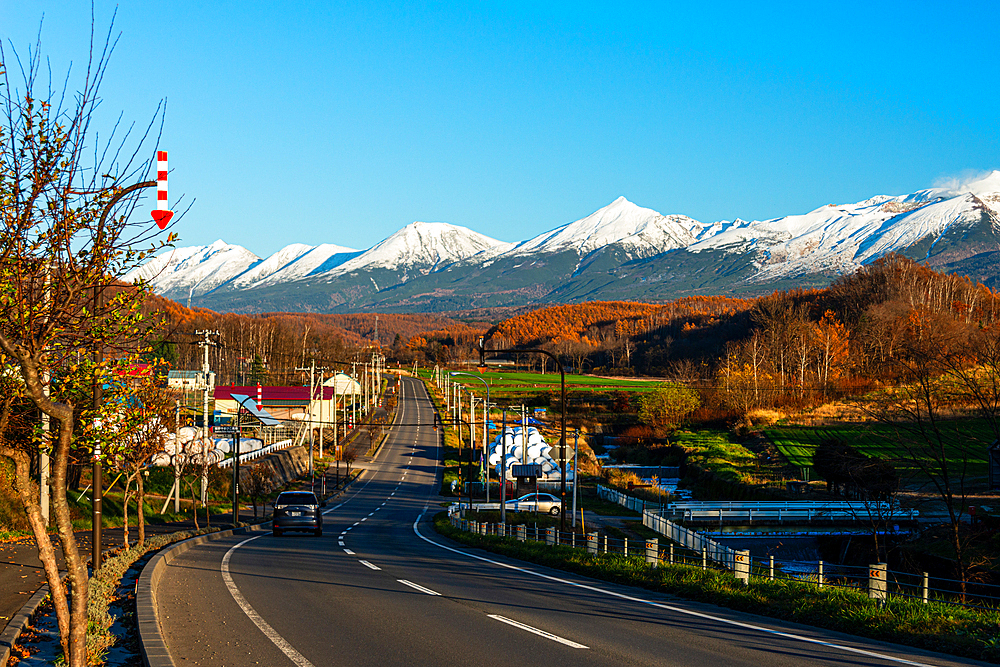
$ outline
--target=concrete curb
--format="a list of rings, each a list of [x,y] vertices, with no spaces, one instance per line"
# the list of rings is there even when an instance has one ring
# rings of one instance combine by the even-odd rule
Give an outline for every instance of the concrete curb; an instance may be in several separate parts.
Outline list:
[[[0,636],[0,666],[6,666],[13,646],[17,641],[22,631],[32,620],[39,607],[49,594],[49,587],[47,583],[42,585],[22,608],[13,616]]]
[[[161,633],[158,614],[156,607],[156,589],[166,567],[172,560],[194,547],[209,541],[220,539],[234,535],[267,530],[272,522],[268,521],[263,523],[201,535],[178,542],[161,550],[144,566],[136,586],[136,625],[138,630],[141,656],[146,667],[175,667],[174,663]],[[343,493],[361,476],[362,470],[353,479],[330,497]],[[5,667],[5,662],[0,660],[0,667]]]
[[[234,535],[265,530],[270,522],[225,530],[198,536],[179,542],[161,551],[152,558],[142,570],[136,589],[136,621],[140,642],[140,650],[144,664],[148,667],[173,667],[174,663],[161,634],[156,606],[156,589],[166,567],[173,559],[200,544]]]

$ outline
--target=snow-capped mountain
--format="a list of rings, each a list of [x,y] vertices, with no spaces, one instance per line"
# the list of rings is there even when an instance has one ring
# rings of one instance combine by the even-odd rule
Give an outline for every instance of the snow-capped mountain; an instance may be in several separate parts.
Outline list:
[[[290,244],[263,260],[244,248],[218,241],[209,246],[173,249],[162,253],[123,278],[128,281],[145,280],[158,294],[177,299],[204,297],[213,292],[218,299],[227,293],[253,291],[289,283],[328,282],[340,276],[378,270],[399,273],[388,283],[404,282],[411,276],[425,275],[441,267],[493,248],[505,248],[509,245],[463,227],[444,223],[413,222],[365,252],[331,244],[318,245]]]
[[[329,277],[373,269],[383,269],[391,271],[401,271],[408,277],[411,271],[419,275],[425,275],[447,264],[474,256],[480,252],[496,248],[505,248],[509,245],[463,227],[444,223],[414,222],[330,272]]]
[[[269,286],[327,273],[351,259],[357,257],[362,251],[331,244],[323,244],[314,247],[302,244],[292,244],[276,252],[258,265],[235,278],[230,286],[240,289]]]
[[[1000,171],[995,171],[985,177],[955,188],[936,188],[901,196],[879,196],[854,204],[824,206],[804,215],[793,215],[765,221],[720,223],[718,228],[686,249],[696,253],[711,249],[721,250],[727,253],[753,254],[759,273],[753,280],[763,282],[781,277],[824,272],[846,273],[888,253],[911,248],[926,239],[934,239],[931,247],[946,233],[975,227],[981,223],[984,214],[1000,224]]]
[[[219,240],[210,245],[172,249],[158,255],[124,277],[127,282],[134,282],[141,279],[150,284],[155,292],[175,298],[187,298],[191,296],[201,296],[225,284],[260,263],[262,259],[241,246],[231,245]]]
[[[891,252],[899,252],[944,271],[965,273],[992,286],[1000,285],[1000,170],[981,177],[897,196],[879,195],[854,204],[827,205],[810,212],[761,221],[732,220],[706,224],[682,215],[664,215],[620,198],[590,215],[518,243],[503,243],[458,225],[414,222],[364,252],[333,245],[290,245],[264,260],[245,249],[218,241],[210,246],[178,249],[159,255],[129,277],[146,279],[157,292],[173,298],[192,298],[197,305],[232,311],[316,310],[321,312],[377,309],[423,311],[596,299],[669,299],[688,294],[761,293],[779,286],[819,286]]]
[[[583,256],[611,245],[617,245],[635,257],[648,257],[692,244],[704,227],[702,223],[682,215],[665,216],[651,209],[639,207],[624,197],[620,197],[609,205],[582,219],[559,227],[516,245],[509,252],[513,255],[524,255],[572,250]]]

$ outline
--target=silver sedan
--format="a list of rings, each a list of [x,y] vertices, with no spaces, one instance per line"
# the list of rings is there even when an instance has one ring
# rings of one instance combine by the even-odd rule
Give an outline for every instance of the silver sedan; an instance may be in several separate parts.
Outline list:
[[[546,493],[529,493],[520,498],[508,501],[505,504],[506,509],[512,511],[536,511],[558,516],[562,510],[562,503],[560,499],[553,495]]]

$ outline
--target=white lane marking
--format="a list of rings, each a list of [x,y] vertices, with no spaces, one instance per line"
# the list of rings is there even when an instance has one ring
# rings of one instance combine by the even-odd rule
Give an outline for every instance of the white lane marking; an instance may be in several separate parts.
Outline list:
[[[440,594],[434,591],[407,580],[399,579],[398,582],[403,584],[414,589],[432,596],[440,596]]]
[[[342,547],[346,546],[345,545],[345,542],[341,539],[339,540],[338,541],[338,545]]]
[[[361,523],[362,522],[366,521],[368,517],[364,517],[361,519]]]
[[[462,551],[436,542],[426,537],[419,531],[418,524],[426,510],[413,522],[413,529],[416,535],[424,541],[447,551],[540,578],[580,589],[703,619],[817,645],[916,667],[936,667],[927,663],[918,662],[813,638],[742,622],[653,601],[560,578]]]
[[[508,618],[499,615],[491,614],[488,617],[548,639],[564,644],[573,648],[584,649],[588,649],[589,647],[558,636]]]
[[[381,568],[365,560],[359,560],[359,562],[370,569],[377,571],[381,571]]]
[[[344,548],[343,550],[346,554],[351,555],[355,555],[355,552],[354,552],[348,548]]]
[[[236,549],[251,541],[258,539],[264,535],[260,535],[244,540],[230,548],[222,559],[221,570],[223,579],[231,595],[242,610],[261,631],[273,643],[298,667],[314,667],[312,663],[299,653],[258,614],[242,595],[231,576],[229,566],[232,555]]]
[[[360,522],[359,520],[359,522],[355,522],[352,526],[353,527],[358,526]]]
[[[370,517],[373,516],[374,512],[374,510],[372,513],[368,513],[370,514],[366,516]]]

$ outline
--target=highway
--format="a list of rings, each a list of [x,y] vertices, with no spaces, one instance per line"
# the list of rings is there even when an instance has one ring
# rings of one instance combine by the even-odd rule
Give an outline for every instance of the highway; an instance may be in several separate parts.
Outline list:
[[[170,563],[160,583],[157,598],[161,629],[176,665],[297,665],[301,667],[335,665],[651,665],[664,666],[959,665],[984,664],[876,642],[677,599],[643,590],[596,581],[464,547],[435,534],[429,518],[443,507],[438,492],[439,454],[431,404],[419,382],[403,377],[396,424],[371,471],[326,509],[324,535],[239,535],[199,545]]]

